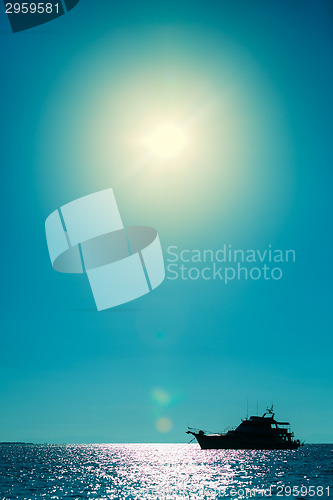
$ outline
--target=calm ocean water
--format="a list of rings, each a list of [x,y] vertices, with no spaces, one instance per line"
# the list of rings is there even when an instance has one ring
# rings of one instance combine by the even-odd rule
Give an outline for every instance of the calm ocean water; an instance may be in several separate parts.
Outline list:
[[[0,499],[65,499],[169,499],[274,498],[328,498],[333,496],[333,462],[332,457],[333,445],[307,445],[296,451],[245,451],[223,450],[200,450],[197,444],[123,444],[89,445],[36,445],[2,444],[0,448]]]

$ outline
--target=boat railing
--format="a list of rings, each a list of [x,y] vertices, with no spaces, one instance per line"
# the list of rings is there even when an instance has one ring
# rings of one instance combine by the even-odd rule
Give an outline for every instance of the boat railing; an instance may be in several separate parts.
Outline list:
[[[206,429],[206,430],[195,428],[188,427],[188,431],[191,433],[199,434],[201,432],[205,434],[206,435],[225,435],[231,430],[235,430],[236,428],[236,426],[229,426],[221,432],[211,431]]]
[[[201,433],[208,434],[216,434],[216,430],[215,432],[209,430],[205,430],[197,428],[194,428],[188,427],[189,432],[197,434]]]

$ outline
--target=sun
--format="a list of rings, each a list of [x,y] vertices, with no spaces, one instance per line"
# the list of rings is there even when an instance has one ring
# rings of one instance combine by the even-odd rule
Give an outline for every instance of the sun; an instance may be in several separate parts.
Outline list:
[[[166,122],[158,125],[148,132],[143,138],[141,142],[152,158],[162,161],[169,161],[179,156],[188,146],[188,138],[184,127],[176,123],[170,122]]]

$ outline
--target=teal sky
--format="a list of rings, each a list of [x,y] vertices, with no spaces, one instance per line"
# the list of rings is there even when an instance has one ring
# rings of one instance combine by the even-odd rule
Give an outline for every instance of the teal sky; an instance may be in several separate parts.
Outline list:
[[[273,401],[280,420],[290,420],[296,436],[309,442],[332,442],[333,399],[332,394],[332,155],[333,9],[330,0],[168,1],[81,2],[67,15],[30,31],[12,34],[4,10],[0,12],[1,68],[1,201],[2,205],[0,379],[0,441],[69,442],[186,442],[186,424],[218,432],[246,417],[247,399],[250,413],[263,412]],[[130,303],[97,313],[87,279],[82,276],[58,274],[51,268],[43,229],[46,217],[58,207],[81,196],[112,186],[125,224],[148,225],[158,230],[166,259],[169,245],[185,249],[220,249],[224,244],[243,249],[295,249],[296,263],[283,264],[282,280],[233,281],[227,285],[218,280],[167,280],[152,293]],[[145,132],[151,124],[173,116],[185,125],[189,139],[188,152],[171,163],[146,162],[132,137]]]

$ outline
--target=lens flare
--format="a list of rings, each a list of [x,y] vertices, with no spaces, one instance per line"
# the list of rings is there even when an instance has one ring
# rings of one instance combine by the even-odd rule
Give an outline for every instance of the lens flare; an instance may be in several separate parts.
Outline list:
[[[163,418],[159,418],[155,423],[155,426],[158,431],[162,433],[167,433],[172,429],[173,425],[170,419],[166,417],[161,417]]]
[[[158,404],[163,406],[167,406],[171,401],[171,397],[169,393],[163,389],[161,388],[154,388],[151,393],[153,401]]]

